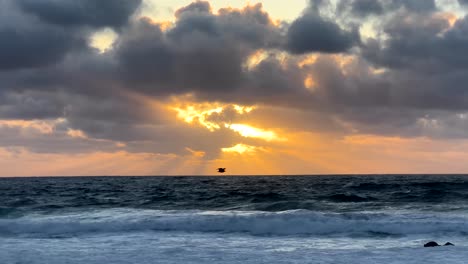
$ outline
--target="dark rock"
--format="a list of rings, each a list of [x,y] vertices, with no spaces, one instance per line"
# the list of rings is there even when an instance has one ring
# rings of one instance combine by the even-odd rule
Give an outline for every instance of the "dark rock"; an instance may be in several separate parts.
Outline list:
[[[443,245],[445,246],[453,246],[455,245],[449,242],[448,242]]]
[[[440,246],[437,242],[431,241],[429,242],[425,244],[424,243],[424,247],[433,247]]]

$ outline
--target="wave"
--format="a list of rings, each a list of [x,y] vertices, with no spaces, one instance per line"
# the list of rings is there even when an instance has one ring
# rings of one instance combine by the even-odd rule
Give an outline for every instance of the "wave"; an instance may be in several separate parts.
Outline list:
[[[464,189],[468,188],[468,182],[466,181],[453,182],[438,180],[440,181],[420,182],[377,182],[377,179],[376,182],[355,182],[351,181],[344,186],[346,188],[356,189],[363,190],[384,190],[393,189],[408,188],[412,189],[416,188],[423,189]]]
[[[110,209],[106,210],[69,213],[58,215],[30,215],[12,219],[0,219],[0,236],[73,236],[81,234],[98,233],[142,232],[147,231],[172,232],[246,233],[252,235],[271,235],[275,236],[308,235],[312,236],[329,235],[343,236],[354,235],[393,235],[402,236],[416,234],[425,234],[450,233],[463,235],[468,233],[468,217],[460,215],[393,213],[321,213],[303,210],[276,212],[214,211],[169,211],[122,209]]]
[[[323,199],[338,203],[343,202],[363,202],[376,201],[377,199],[373,197],[366,197],[353,194],[343,194],[339,193],[341,194],[336,194],[328,196],[324,196],[322,197]]]

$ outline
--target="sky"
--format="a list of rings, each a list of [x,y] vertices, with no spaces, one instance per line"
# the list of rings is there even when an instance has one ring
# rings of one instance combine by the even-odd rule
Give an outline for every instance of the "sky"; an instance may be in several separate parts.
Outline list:
[[[317,0],[265,1],[114,0],[0,0],[0,176],[157,175],[215,175],[217,167],[227,167],[227,175],[442,173],[468,173],[468,31],[468,0]]]

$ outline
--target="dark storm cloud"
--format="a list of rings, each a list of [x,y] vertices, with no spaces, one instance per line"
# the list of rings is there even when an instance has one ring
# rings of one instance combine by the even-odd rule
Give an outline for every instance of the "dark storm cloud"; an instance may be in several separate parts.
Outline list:
[[[383,5],[380,1],[372,0],[347,0],[345,1],[340,1],[337,8],[339,12],[348,11],[350,11],[353,15],[361,17],[370,15],[374,14],[375,15],[379,15],[383,13],[384,11]]]
[[[279,59],[268,58],[252,69],[245,68],[246,59],[258,49],[282,48],[284,39],[281,30],[273,24],[267,13],[262,10],[261,5],[249,6],[241,10],[233,9],[221,9],[215,16],[207,2],[197,2],[177,11],[177,21],[173,27],[165,31],[148,19],[135,20],[121,28],[119,37],[112,50],[102,54],[85,46],[80,48],[69,48],[51,63],[42,63],[32,68],[0,73],[0,78],[3,88],[0,97],[4,103],[0,109],[0,116],[4,119],[46,119],[67,118],[63,129],[81,130],[92,139],[127,142],[127,150],[149,150],[164,153],[186,153],[186,147],[196,150],[204,150],[210,159],[218,154],[221,147],[230,147],[240,142],[259,144],[258,140],[246,139],[234,132],[225,128],[213,133],[201,127],[184,125],[174,119],[176,112],[151,112],[150,108],[129,95],[136,93],[161,97],[193,92],[196,97],[221,101],[229,101],[233,95],[236,102],[241,102],[249,92],[253,98],[268,97],[272,100],[281,100],[281,96],[289,96],[291,90],[299,91],[303,86],[302,73],[296,65],[284,66]],[[97,27],[106,25],[113,26],[108,20],[94,20],[82,15],[80,8],[70,21],[64,21],[65,17],[57,17],[52,13],[62,9],[71,10],[67,1],[64,6],[47,1],[45,7],[31,2],[22,2],[23,8],[29,15],[21,14],[36,21],[38,25],[54,28],[70,28],[70,33],[79,38],[89,36],[88,30],[82,30],[80,26]],[[49,143],[44,145],[30,145],[34,151],[46,151],[56,145],[61,151],[60,142],[49,141],[49,137],[38,135],[35,139]],[[172,115],[171,122],[163,117],[168,114]],[[31,144],[32,139],[24,143]]]
[[[61,60],[69,50],[80,46],[84,46],[84,40],[78,37],[69,34],[63,29],[41,25],[37,25],[27,28],[16,26],[9,27],[0,25],[0,70],[12,70],[22,68],[29,68],[44,65],[49,65]]]
[[[72,26],[111,27],[118,28],[124,25],[128,22],[129,17],[141,3],[141,0],[101,0],[97,1],[93,0],[17,0],[17,4],[26,12],[36,16],[49,23],[61,26]]]
[[[350,31],[342,29],[338,24],[321,16],[319,10],[313,6],[319,6],[312,3],[312,6],[299,18],[292,22],[288,29],[287,36],[287,50],[295,54],[301,54],[313,52],[338,53],[345,52],[358,43],[360,38],[358,30],[352,30]]]
[[[212,36],[196,31],[192,34],[177,36],[179,40],[175,41],[162,32],[159,27],[143,20],[125,36],[119,41],[116,51],[120,66],[121,75],[128,84],[147,93],[159,95],[184,93],[199,89],[213,90],[218,89],[227,89],[236,85],[239,81],[241,73],[242,59],[241,50],[235,45],[217,36]]]
[[[140,4],[141,0],[121,1],[94,1],[90,0],[70,1],[42,0],[23,0],[15,1],[5,0],[0,3],[0,70],[11,70],[47,66],[60,62],[71,51],[82,49],[86,49],[86,42],[91,32],[81,27],[111,27],[118,28],[126,24],[130,16]]]
[[[22,92],[31,90],[38,91],[47,91],[76,92],[82,94],[89,94],[99,96],[107,96],[110,92],[118,84],[115,80],[115,71],[116,67],[114,59],[106,55],[100,54],[95,50],[88,47],[82,49],[69,51],[62,60],[51,65],[41,65],[41,67],[28,68],[12,71],[0,71],[0,77],[3,92],[8,91]]]
[[[248,102],[249,98],[252,100],[257,100],[273,103],[275,101],[282,101],[282,104],[294,104],[293,99],[298,97],[305,96],[309,93],[305,90],[304,84],[305,72],[299,67],[295,61],[282,60],[274,56],[270,56],[254,67],[250,69],[247,75],[247,83],[234,94],[235,98],[240,101],[244,101]],[[255,105],[255,101],[249,102]]]
[[[468,65],[468,57],[465,51],[468,44],[468,38],[466,38],[468,31],[468,18],[466,17],[460,20],[450,29],[449,23],[444,17],[430,16],[426,16],[415,14],[406,14],[401,16],[396,16],[385,25],[384,29],[389,38],[384,41],[380,41],[372,40],[368,42],[363,54],[370,60],[380,65],[393,68],[411,68],[416,71],[444,71],[456,69],[465,69]]]
[[[91,49],[69,50],[52,64],[43,63],[35,67],[18,71],[0,72],[0,79],[2,85],[0,115],[2,119],[46,119],[67,118],[66,128],[81,130],[92,139],[122,141],[129,143],[129,149],[135,149],[130,146],[153,146],[152,151],[168,153],[186,153],[186,147],[197,149],[202,147],[207,153],[207,157],[212,157],[223,147],[230,147],[232,140],[240,137],[226,132],[214,134],[203,128],[196,129],[201,133],[195,133],[193,129],[171,125],[159,118],[160,113],[151,113],[149,108],[138,100],[133,100],[129,94],[135,91],[146,91],[140,85],[148,81],[147,86],[161,90],[149,92],[153,94],[169,94],[163,89],[170,89],[177,85],[182,89],[186,84],[190,90],[224,88],[230,82],[236,82],[232,77],[233,67],[241,68],[243,61],[236,57],[240,52],[246,56],[253,50],[252,45],[259,45],[255,26],[247,25],[253,20],[269,23],[264,27],[273,27],[261,12],[259,5],[247,8],[245,14],[238,11],[223,10],[225,15],[222,20],[214,21],[219,28],[216,36],[187,36],[202,31],[201,26],[184,22],[198,19],[191,10],[180,11],[180,23],[171,32],[171,36],[160,31],[159,27],[144,20],[123,33],[120,41],[127,41],[129,55],[122,51],[119,43],[114,51],[104,54],[99,54]],[[61,144],[67,140],[66,136],[54,141],[51,137],[40,135],[26,139],[22,142],[36,152],[53,151],[64,151]],[[162,59],[163,53],[151,53],[160,47],[166,48],[175,56],[166,62],[170,63],[175,59],[177,75],[167,75],[169,87],[165,88],[164,75],[150,76],[168,66],[163,64],[158,68],[148,63]],[[223,46],[237,40],[236,34],[244,34],[241,41],[245,47],[237,47],[231,43],[231,49],[224,50]],[[233,65],[224,66],[220,60],[222,56],[234,59]],[[220,83],[220,86],[205,86],[205,82],[208,78]],[[208,65],[204,75],[198,73],[200,63]],[[93,140],[79,139],[87,146],[93,146]],[[138,75],[132,76],[127,67],[130,64]],[[230,37],[224,36],[222,31],[230,27]],[[70,151],[83,151],[83,148],[74,148],[70,142]],[[9,145],[20,142],[9,136]],[[140,47],[141,57],[133,57]],[[204,143],[199,137],[211,139]],[[43,143],[32,144],[35,139]],[[229,20],[233,20],[237,25],[231,25]],[[236,31],[238,25],[244,28]],[[238,52],[232,54],[228,53],[234,50]],[[125,55],[130,60],[124,61]],[[121,74],[126,76],[120,80]],[[179,82],[178,77],[183,77]]]
[[[6,92],[0,95],[0,119],[20,119],[24,120],[39,119],[45,119],[56,118],[63,115],[66,104],[60,97],[50,93],[40,93],[32,91],[22,93]]]
[[[149,133],[145,134],[140,130],[133,129],[139,126],[158,124],[164,123],[164,119],[159,112],[151,113],[146,105],[142,104],[141,101],[123,96],[114,95],[102,98],[74,95],[67,99],[68,104],[65,109],[64,117],[69,121],[69,128],[85,131],[92,138],[117,140],[118,141],[131,141],[141,139],[145,140],[152,136]]]
[[[74,32],[70,32],[62,28],[51,25],[44,24],[33,17],[26,16],[18,10],[13,1],[4,0],[0,2],[0,71],[24,68],[38,67],[44,65],[49,65],[61,60],[69,50],[83,47],[85,43],[84,39]]]
[[[398,8],[403,7],[410,11],[417,12],[428,12],[435,11],[436,7],[435,0],[390,0],[386,1],[382,1],[383,4],[390,8]]]
[[[22,0],[17,2],[3,1],[5,9],[0,12],[0,119],[46,119],[67,118],[57,142],[44,135],[37,135],[23,142],[36,151],[45,151],[57,144],[57,149],[63,151],[68,136],[63,132],[69,129],[81,130],[92,139],[78,139],[77,152],[92,147],[92,140],[108,140],[100,149],[115,149],[109,141],[127,143],[126,150],[181,154],[186,152],[186,147],[207,152],[210,158],[218,154],[221,147],[230,147],[240,142],[256,145],[262,144],[258,140],[246,139],[227,129],[211,132],[202,127],[174,120],[175,112],[157,111],[142,103],[138,96],[163,101],[170,96],[191,93],[194,100],[260,105],[269,111],[258,110],[259,123],[299,131],[347,133],[367,133],[383,135],[446,137],[464,137],[462,132],[468,125],[462,114],[468,110],[468,93],[464,85],[468,82],[468,59],[465,50],[468,45],[468,18],[461,19],[451,28],[446,18],[435,12],[434,1],[378,1],[354,0],[338,14],[330,17],[328,1],[314,0],[300,17],[290,23],[274,24],[268,14],[258,5],[237,9],[226,8],[214,13],[208,2],[198,1],[176,11],[174,25],[167,29],[149,19],[129,19],[141,1],[42,1]],[[101,27],[114,27],[120,35],[111,49],[102,54],[87,45],[91,33]],[[378,29],[386,35],[360,41],[358,28],[340,17],[350,13],[354,14],[353,19],[363,21],[371,14],[379,17]],[[12,137],[19,132],[6,128],[3,145],[19,146],[22,139]],[[354,56],[355,61],[344,67],[334,55]],[[310,52],[319,58],[308,64],[299,63]],[[259,61],[249,64],[248,59],[260,50]],[[305,88],[304,80],[310,76],[314,87]],[[46,142],[35,146],[33,138]],[[271,114],[282,120],[267,120]]]
[[[380,14],[384,11],[383,10],[382,4],[378,1],[372,0],[356,0],[352,2],[352,12],[358,15],[376,14]]]
[[[403,11],[426,14],[437,11],[437,7],[434,0],[342,0],[338,1],[337,8],[337,13],[342,16],[347,16],[351,15],[359,19],[363,19],[371,15],[380,16],[384,16],[392,13],[398,11]],[[341,17],[345,18],[349,19],[349,17]]]
[[[361,59],[345,68],[346,75],[339,65],[333,60],[326,58],[321,58],[315,63],[309,66],[314,79],[317,84],[310,99],[309,110],[318,111],[345,124],[344,128],[349,132],[383,135],[396,135],[406,137],[420,136],[439,137],[466,137],[460,132],[467,122],[465,114],[468,110],[468,94],[463,84],[468,81],[466,71],[460,70],[453,72],[440,72],[436,73],[391,70],[379,74],[375,74],[369,64]],[[308,109],[304,105],[302,109]]]
[[[272,23],[267,14],[262,10],[260,5],[250,6],[242,10],[224,9],[220,10],[218,16],[208,12],[209,8],[205,2],[199,2],[177,11],[178,18],[173,28],[163,32],[160,26],[144,19],[139,21],[125,31],[115,47],[116,56],[120,64],[121,75],[125,78],[127,82],[137,84],[136,88],[152,94],[175,94],[194,91],[228,91],[238,88],[245,80],[243,65],[247,57],[257,49],[280,46],[281,36],[278,30]]]

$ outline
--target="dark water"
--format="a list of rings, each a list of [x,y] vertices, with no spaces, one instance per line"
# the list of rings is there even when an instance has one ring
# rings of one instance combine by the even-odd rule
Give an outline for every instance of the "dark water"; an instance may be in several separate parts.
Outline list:
[[[344,176],[262,177],[173,177],[7,178],[0,179],[0,263],[36,264],[49,263],[274,263],[465,263],[468,255],[468,176],[419,175],[415,176]],[[426,250],[422,245],[432,240],[442,243],[449,241],[457,246]]]
[[[218,210],[267,211],[272,212],[301,209],[324,212],[348,212],[398,209],[440,211],[464,211],[468,209],[468,176],[458,175],[448,175],[386,176],[312,176],[238,177],[81,177],[59,178],[0,178],[0,217],[15,217],[32,211],[48,213],[58,210],[70,210],[118,208],[126,208],[168,210]]]

